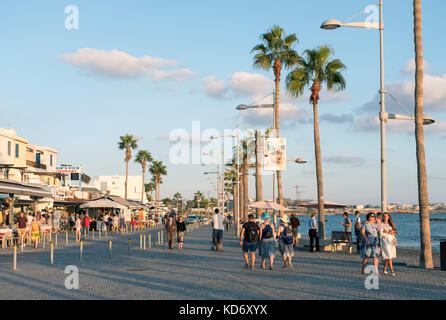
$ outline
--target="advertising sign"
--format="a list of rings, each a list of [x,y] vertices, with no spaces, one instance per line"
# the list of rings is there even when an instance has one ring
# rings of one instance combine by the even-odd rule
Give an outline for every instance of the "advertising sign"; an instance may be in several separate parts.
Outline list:
[[[264,154],[263,169],[266,171],[286,171],[286,138],[267,138],[264,142]]]
[[[82,167],[80,166],[57,166],[56,169],[56,173],[81,173],[82,171]]]

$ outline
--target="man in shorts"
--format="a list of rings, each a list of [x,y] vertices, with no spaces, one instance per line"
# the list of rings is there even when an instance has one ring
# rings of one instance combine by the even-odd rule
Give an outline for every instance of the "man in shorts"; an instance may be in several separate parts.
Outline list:
[[[17,229],[19,241],[19,244],[23,243],[22,242],[22,236],[24,240],[26,237],[26,233],[28,224],[28,220],[24,215],[24,211],[20,212],[20,216],[17,219]]]
[[[215,213],[212,217],[212,220],[211,220],[213,228],[213,241],[212,250],[223,251],[222,241],[223,237],[224,223],[225,217],[220,213],[218,208],[215,208]]]
[[[258,244],[260,237],[260,228],[254,219],[254,215],[249,213],[248,218],[248,222],[244,223],[242,227],[242,230],[240,238],[240,245],[242,246],[243,254],[245,261],[245,268],[251,269],[255,269],[255,256]],[[250,267],[248,254],[249,250],[251,253],[251,265]]]

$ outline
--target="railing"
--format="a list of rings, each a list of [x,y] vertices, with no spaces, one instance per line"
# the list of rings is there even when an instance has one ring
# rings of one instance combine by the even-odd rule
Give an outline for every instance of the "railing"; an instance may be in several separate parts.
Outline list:
[[[26,160],[26,165],[32,167],[46,170],[46,165],[41,163],[33,162],[35,161]]]

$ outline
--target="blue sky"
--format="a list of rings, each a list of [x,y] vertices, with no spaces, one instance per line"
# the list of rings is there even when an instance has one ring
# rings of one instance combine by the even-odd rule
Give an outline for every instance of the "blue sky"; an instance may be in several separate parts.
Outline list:
[[[297,52],[324,44],[330,45],[348,68],[344,74],[348,84],[345,92],[333,94],[322,93],[319,107],[325,196],[329,200],[351,203],[378,204],[380,199],[379,130],[374,121],[379,109],[376,96],[379,84],[379,42],[378,31],[346,28],[326,32],[318,27],[327,18],[346,20],[375,2],[370,0],[342,1],[321,0],[317,3],[298,1],[175,1],[165,2],[143,1],[74,1],[14,1],[0,4],[0,36],[3,48],[0,52],[0,127],[12,127],[33,143],[52,146],[60,152],[59,161],[83,165],[91,176],[125,174],[124,155],[117,147],[119,136],[130,132],[139,138],[139,145],[167,164],[168,175],[161,189],[162,196],[170,196],[177,191],[189,198],[195,190],[210,191],[205,168],[199,165],[173,165],[169,160],[170,143],[165,139],[174,129],[181,128],[191,132],[192,121],[200,121],[201,129],[211,128],[221,131],[234,128],[237,119],[243,128],[266,128],[271,122],[271,114],[252,111],[237,112],[236,105],[253,101],[272,92],[272,73],[253,69],[250,51],[259,41],[259,35],[276,23],[299,38]],[[425,138],[430,202],[443,202],[446,183],[445,160],[446,126],[444,115],[446,108],[446,63],[442,54],[444,47],[442,31],[437,25],[446,9],[444,1],[425,0],[423,4],[423,45],[425,62],[425,112],[435,117],[438,123],[426,129]],[[414,57],[412,1],[388,1],[384,2],[385,79],[387,88],[410,110],[414,108],[410,83],[413,79],[413,71],[408,63]],[[316,198],[311,107],[305,98],[291,99],[282,85],[281,108],[281,136],[287,138],[288,157],[301,156],[310,161],[305,165],[289,164],[283,178],[285,197],[296,198],[294,185],[302,185],[301,198]],[[388,202],[416,203],[417,199],[415,143],[411,122],[388,124],[387,144]],[[64,11],[69,4],[79,8],[79,30],[67,30],[64,25],[67,15]],[[272,177],[264,177],[265,198],[271,197]],[[404,112],[387,96],[388,111]],[[129,174],[140,174],[140,167],[132,162]],[[351,21],[364,21],[368,15],[360,14]],[[254,179],[250,179],[250,195],[254,196]],[[289,70],[283,70],[283,81]]]

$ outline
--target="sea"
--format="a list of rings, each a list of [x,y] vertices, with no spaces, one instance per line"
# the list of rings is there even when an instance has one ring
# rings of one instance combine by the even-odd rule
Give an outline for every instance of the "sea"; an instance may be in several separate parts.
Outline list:
[[[398,246],[412,248],[420,248],[420,230],[419,217],[418,213],[393,213],[391,215],[398,233],[396,237],[397,239]],[[446,213],[430,213],[430,225],[432,245],[432,251],[440,251],[440,241],[446,241]],[[342,215],[326,215],[326,237],[330,239],[332,231],[343,231],[344,229],[340,222],[343,221]],[[310,217],[297,215],[300,220],[304,220],[299,228],[299,233],[307,233],[308,224]],[[366,215],[360,215],[362,223],[366,220]]]

